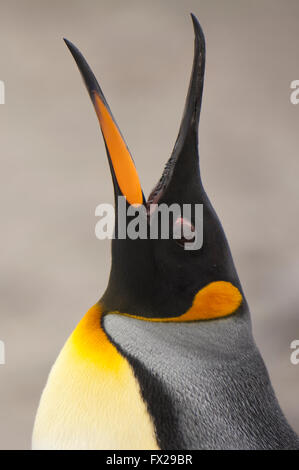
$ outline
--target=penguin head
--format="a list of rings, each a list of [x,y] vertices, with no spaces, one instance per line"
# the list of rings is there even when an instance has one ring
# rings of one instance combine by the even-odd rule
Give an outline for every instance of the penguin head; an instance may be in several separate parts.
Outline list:
[[[205,39],[200,25],[195,16],[191,15],[195,34],[194,57],[190,82],[179,133],[172,154],[159,181],[146,201],[144,196],[136,169],[132,158],[96,78],[79,50],[69,40],[65,41],[79,68],[97,115],[105,144],[114,187],[115,203],[115,233],[112,243],[112,261],[109,282],[101,301],[105,311],[114,311],[140,318],[156,321],[185,321],[210,320],[234,314],[242,314],[246,303],[223,228],[205,192],[201,179],[198,150],[198,129],[203,90],[205,59]],[[140,230],[137,237],[128,236],[129,229],[136,225],[137,218],[146,231]],[[165,237],[163,214],[167,214],[168,231]],[[126,220],[122,217],[125,208]]]

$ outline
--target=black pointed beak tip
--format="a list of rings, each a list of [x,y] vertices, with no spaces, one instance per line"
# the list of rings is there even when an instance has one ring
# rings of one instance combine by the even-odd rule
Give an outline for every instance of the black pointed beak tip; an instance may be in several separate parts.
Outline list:
[[[71,52],[77,49],[75,45],[70,41],[67,38],[63,37],[63,40],[68,48]]]
[[[197,40],[203,41],[204,43],[204,34],[201,26],[199,21],[196,16],[192,13],[190,13],[193,24],[195,35]]]
[[[65,38],[63,38],[64,41],[75,61],[78,67],[84,81],[89,94],[93,102],[93,92],[96,91],[102,97],[103,101],[105,101],[100,88],[95,77],[93,73],[81,52],[79,50],[72,42]]]
[[[79,50],[72,42],[65,38],[63,38],[64,41],[70,52],[77,63],[78,67],[80,63],[86,63],[86,62],[82,54]]]

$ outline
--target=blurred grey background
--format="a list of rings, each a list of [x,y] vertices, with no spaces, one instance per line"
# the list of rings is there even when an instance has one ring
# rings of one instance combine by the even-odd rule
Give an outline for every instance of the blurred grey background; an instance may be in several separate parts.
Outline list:
[[[73,41],[82,50],[96,74],[134,157],[146,195],[158,180],[175,141],[186,95],[193,54],[193,31],[189,12],[194,12],[200,20],[206,36],[207,48],[207,64],[203,105],[200,128],[200,149],[202,173],[207,191],[224,225],[243,286],[251,308],[254,331],[282,407],[293,427],[299,432],[299,367],[290,363],[290,341],[299,338],[299,184],[299,131],[299,107],[290,103],[290,82],[299,78],[299,0],[236,0],[66,1],[11,0],[0,4],[0,78],[6,84],[6,105],[0,105],[1,127],[1,214],[2,226],[0,338],[6,345],[6,365],[0,365],[0,449],[29,449],[34,416],[49,370],[66,338],[89,307],[95,303],[104,291],[108,278],[110,262],[110,242],[97,240],[94,234],[95,221],[94,210],[99,203],[113,201],[112,185],[103,143],[94,112],[73,60],[62,40],[63,35]]]

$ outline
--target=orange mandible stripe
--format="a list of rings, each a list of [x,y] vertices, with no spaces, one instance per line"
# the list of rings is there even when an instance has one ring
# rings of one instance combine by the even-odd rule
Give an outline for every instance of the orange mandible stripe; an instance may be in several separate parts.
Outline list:
[[[117,182],[122,193],[126,198],[129,204],[142,204],[143,200],[142,191],[137,171],[134,164],[129,151],[109,111],[106,107],[98,94],[94,91],[94,105],[109,153]]]

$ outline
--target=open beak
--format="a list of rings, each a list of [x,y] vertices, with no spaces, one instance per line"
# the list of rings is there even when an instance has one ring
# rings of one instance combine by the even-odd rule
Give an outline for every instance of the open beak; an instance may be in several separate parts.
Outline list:
[[[145,203],[145,199],[141,187],[137,171],[130,153],[110,110],[109,106],[97,81],[92,71],[80,51],[69,40],[65,39],[64,40],[77,64],[95,109],[100,125],[105,144],[114,186],[115,196],[124,196],[130,205],[140,205]]]
[[[194,199],[194,191],[202,190],[199,166],[198,147],[198,128],[202,97],[205,63],[205,43],[204,36],[199,23],[195,16],[191,14],[195,35],[194,60],[187,98],[179,132],[172,154],[158,183],[151,193],[146,203],[135,166],[127,146],[115,121],[101,89],[92,71],[80,51],[68,40],[64,39],[66,44],[75,60],[80,71],[97,114],[104,140],[114,185],[115,196],[124,196],[129,205],[156,204],[163,202],[169,203],[176,202],[188,202],[189,196],[188,194],[191,190],[190,199]]]

